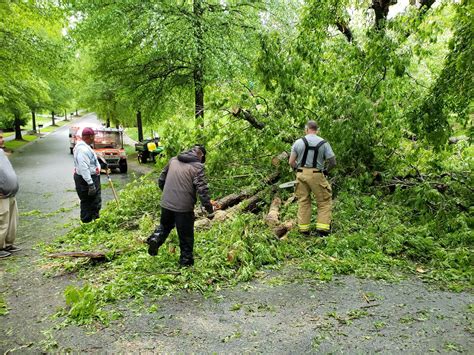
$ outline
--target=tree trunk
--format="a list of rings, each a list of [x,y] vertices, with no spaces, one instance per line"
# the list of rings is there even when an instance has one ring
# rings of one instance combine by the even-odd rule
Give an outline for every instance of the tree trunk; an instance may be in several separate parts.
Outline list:
[[[55,126],[55,114],[53,110],[52,113],[52,126]]]
[[[78,116],[78,109],[76,109],[75,115]]]
[[[372,0],[372,9],[374,10],[375,14],[375,27],[378,29],[382,29],[384,26],[387,19],[388,14],[390,6],[396,4],[398,0]]]
[[[228,195],[216,201],[218,208],[224,210],[237,204],[252,195],[251,192],[247,191],[244,190],[239,193],[236,193]]]
[[[339,31],[346,37],[347,41],[351,43],[353,41],[353,37],[352,33],[350,29],[345,22],[341,21],[335,23]]]
[[[19,113],[15,113],[14,115],[15,119],[14,118],[15,136],[15,140],[22,140],[21,125],[21,117]]]
[[[106,127],[109,128],[110,126],[110,114],[108,111],[106,121]]]
[[[204,75],[203,71],[204,53],[203,37],[202,16],[203,15],[202,0],[194,0],[193,5],[193,10],[195,22],[194,25],[194,36],[197,54],[193,72],[195,103],[195,123],[197,130],[197,141],[204,144],[203,140],[204,118]]]
[[[64,114],[65,116],[64,120],[67,121],[68,121],[67,112],[67,110],[64,110]]]
[[[35,111],[33,110],[31,111],[32,119],[32,129],[35,134],[36,132],[36,118]]]
[[[136,114],[136,119],[138,134],[138,141],[141,142],[143,141],[143,132],[142,119],[141,112],[139,109]]]

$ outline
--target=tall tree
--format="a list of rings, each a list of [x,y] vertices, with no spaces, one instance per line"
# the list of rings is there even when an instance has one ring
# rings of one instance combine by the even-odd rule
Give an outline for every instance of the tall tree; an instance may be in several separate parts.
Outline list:
[[[253,47],[252,37],[260,23],[258,13],[260,1],[243,1],[236,5],[199,0],[188,2],[145,2],[137,1],[121,1],[105,4],[86,1],[77,1],[73,3],[75,9],[84,15],[76,33],[82,42],[91,48],[95,63],[95,75],[108,83],[126,96],[133,97],[135,109],[146,106],[156,107],[158,102],[163,107],[177,97],[188,101],[192,98],[194,105],[187,105],[187,112],[194,112],[195,126],[199,133],[204,126],[205,88],[216,82],[230,79],[236,68],[245,68],[249,66],[247,59],[248,48]]]
[[[21,139],[21,132],[22,116],[29,111],[45,105],[49,100],[49,80],[54,77],[55,69],[60,60],[57,52],[62,46],[62,37],[61,33],[62,23],[62,12],[50,2],[5,2],[0,7],[0,41],[2,45],[0,49],[0,66],[2,70],[0,74],[0,110],[11,113],[15,118],[16,139]]]

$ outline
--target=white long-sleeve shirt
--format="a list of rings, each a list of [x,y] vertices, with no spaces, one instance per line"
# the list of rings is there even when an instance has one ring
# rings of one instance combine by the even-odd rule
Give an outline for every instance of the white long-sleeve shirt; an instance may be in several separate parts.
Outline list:
[[[75,145],[74,150],[74,155],[75,173],[81,176],[89,185],[93,184],[93,179],[92,181],[91,175],[98,175],[97,172],[100,172],[100,164],[96,155],[92,148],[82,140]]]

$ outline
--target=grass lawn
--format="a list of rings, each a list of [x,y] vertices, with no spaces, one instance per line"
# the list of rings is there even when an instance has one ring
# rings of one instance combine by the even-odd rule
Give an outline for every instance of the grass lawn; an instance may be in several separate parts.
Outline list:
[[[21,141],[13,140],[5,142],[5,146],[8,150],[12,150],[13,151],[36,139],[38,137],[34,135],[23,135],[23,140]]]
[[[66,124],[70,123],[70,121],[66,121],[62,120],[63,121],[56,121],[56,126],[48,126],[46,127],[41,129],[40,131],[43,133],[51,132],[62,126],[66,125]]]
[[[136,141],[138,141],[138,131],[136,127],[129,127],[124,129],[125,134],[129,136],[132,139]]]
[[[3,132],[3,137],[6,138],[15,134],[15,132]]]

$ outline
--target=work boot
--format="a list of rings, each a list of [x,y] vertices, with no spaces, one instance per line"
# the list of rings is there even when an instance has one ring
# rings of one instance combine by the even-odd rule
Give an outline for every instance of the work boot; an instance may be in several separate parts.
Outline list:
[[[189,267],[194,265],[194,258],[192,257],[180,257],[179,263],[181,267]]]
[[[4,258],[9,256],[12,254],[8,252],[3,250],[0,250],[0,258]]]
[[[320,230],[316,230],[317,235],[321,237],[325,237],[329,236],[330,232],[331,231]]]
[[[149,236],[146,242],[149,246],[148,250],[148,254],[152,256],[156,256],[158,252],[158,250],[163,243],[161,236],[161,232],[155,232]]]

